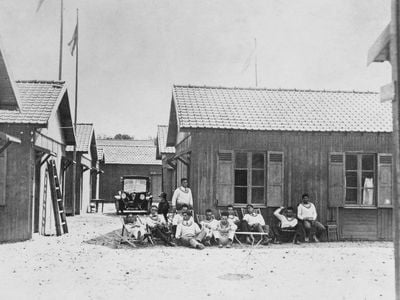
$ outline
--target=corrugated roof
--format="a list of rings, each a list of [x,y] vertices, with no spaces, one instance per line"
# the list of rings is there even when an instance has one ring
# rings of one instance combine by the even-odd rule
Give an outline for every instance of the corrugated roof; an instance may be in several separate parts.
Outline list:
[[[167,147],[166,144],[167,140],[168,126],[166,125],[158,125],[157,138],[158,151],[160,154],[164,154],[175,153],[175,147]]]
[[[173,89],[173,99],[177,113],[178,124],[180,129],[201,128],[251,130],[286,131],[345,132],[392,132],[391,102],[381,103],[379,93],[367,92],[298,90],[249,88],[231,88],[199,86],[181,86],[175,85]]]
[[[105,160],[105,164],[127,164],[150,165],[161,165],[161,161],[156,159],[156,147],[153,140],[138,141],[132,140],[97,140],[97,145],[104,153]]]
[[[56,105],[60,103],[61,99],[64,94],[66,89],[64,81],[17,81],[16,84],[18,91],[20,103],[20,110],[0,110],[0,123],[18,123],[41,124],[46,124],[50,116]]]

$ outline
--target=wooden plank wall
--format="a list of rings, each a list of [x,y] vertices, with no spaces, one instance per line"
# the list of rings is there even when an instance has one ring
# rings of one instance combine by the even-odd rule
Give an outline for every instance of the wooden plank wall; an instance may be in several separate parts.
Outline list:
[[[377,209],[340,209],[340,235],[343,239],[356,240],[376,240],[378,233],[378,222]]]
[[[328,195],[328,152],[360,151],[369,152],[390,152],[391,146],[391,135],[383,133],[315,133],[281,132],[238,131],[218,130],[193,130],[192,134],[191,185],[196,204],[195,208],[202,211],[210,207],[215,207],[216,189],[216,174],[217,154],[219,149],[228,150],[263,151],[283,151],[285,156],[285,188],[284,193],[286,205],[296,206],[300,202],[302,193],[308,192],[315,204],[321,220],[325,223],[328,213],[327,199]]]
[[[6,204],[0,207],[0,242],[12,242],[26,240],[32,238],[33,208],[32,200],[33,186],[34,154],[31,147],[31,137],[30,132],[33,131],[33,128],[25,126],[0,125],[0,130],[6,133],[21,139],[22,144],[11,144],[7,149],[7,167],[6,190]]]

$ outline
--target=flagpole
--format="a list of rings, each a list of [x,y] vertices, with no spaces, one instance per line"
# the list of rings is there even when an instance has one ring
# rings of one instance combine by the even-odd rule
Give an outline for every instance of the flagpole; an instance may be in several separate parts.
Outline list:
[[[60,0],[61,4],[60,18],[60,40],[59,59],[59,70],[58,79],[61,80],[62,78],[62,66],[63,54],[62,56],[63,50],[63,21],[64,23],[63,16],[64,4],[64,0]]]
[[[255,85],[257,88],[258,84],[258,80],[257,67],[257,42],[256,38],[254,39],[255,43]]]
[[[79,62],[78,56],[79,51],[78,47],[79,41],[78,43],[79,37],[78,33],[79,31],[79,11],[77,8],[77,13],[76,34],[75,38],[76,40],[76,59],[75,82],[75,91],[74,124],[74,130],[76,135],[77,118],[78,106],[78,60]],[[77,194],[76,191],[77,187],[76,183],[77,173],[77,169],[78,165],[76,161],[77,159],[76,146],[76,142],[73,149],[73,161],[75,162],[73,170],[73,192],[72,211],[73,209],[72,215],[75,215],[76,205]]]

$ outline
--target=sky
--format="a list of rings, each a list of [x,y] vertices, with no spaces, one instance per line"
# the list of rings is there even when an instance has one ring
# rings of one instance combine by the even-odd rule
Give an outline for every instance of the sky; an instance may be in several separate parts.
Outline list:
[[[366,66],[366,60],[368,49],[390,20],[390,0],[250,0],[64,0],[64,17],[63,80],[67,81],[70,100],[73,110],[75,81],[75,58],[70,55],[67,43],[72,37],[76,21],[76,9],[79,8],[79,57],[78,122],[94,123],[96,134],[113,136],[118,133],[129,134],[138,139],[156,136],[157,125],[168,124],[173,84],[182,84],[237,87],[255,87],[254,52],[256,38],[257,44],[258,87],[341,90],[358,90],[379,91],[380,87],[391,81],[391,68],[388,62]],[[60,10],[60,0],[45,0],[37,13],[38,0],[0,0],[0,28],[1,46],[5,54],[14,79],[58,80]],[[245,68],[248,57],[252,57],[249,66]]]

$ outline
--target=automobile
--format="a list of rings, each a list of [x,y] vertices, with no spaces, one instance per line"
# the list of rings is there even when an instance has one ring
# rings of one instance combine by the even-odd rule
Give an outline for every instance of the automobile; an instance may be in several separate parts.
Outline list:
[[[131,175],[127,176],[121,176],[121,189],[115,197],[114,195],[117,214],[131,213],[136,214],[145,214],[149,213],[152,203],[153,198],[150,192],[150,177],[144,176],[140,176]]]

